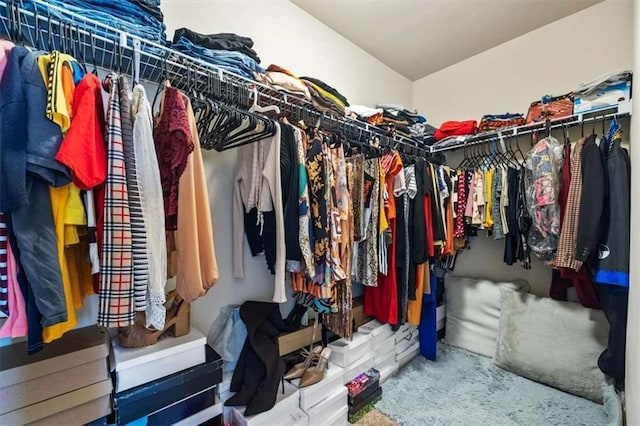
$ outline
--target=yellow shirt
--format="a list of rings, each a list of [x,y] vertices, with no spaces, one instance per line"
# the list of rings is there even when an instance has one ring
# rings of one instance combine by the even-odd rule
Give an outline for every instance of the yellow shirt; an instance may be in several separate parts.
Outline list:
[[[484,187],[486,204],[485,205],[485,219],[482,225],[486,228],[489,228],[493,226],[494,222],[492,216],[492,182],[494,173],[494,169],[488,169],[485,174],[485,183]]]
[[[65,134],[69,128],[71,123],[72,113],[73,91],[75,88],[73,81],[73,73],[70,62],[75,61],[74,57],[55,51],[47,55],[42,55],[38,57],[38,66],[44,81],[47,88],[51,87],[51,104],[47,105],[47,109],[46,113],[48,118],[60,126],[63,134]],[[49,84],[51,78],[53,84]],[[49,64],[53,65],[50,70]]]
[[[385,182],[385,174],[383,168],[379,166],[379,228],[379,233],[385,232],[389,227],[384,206],[384,195],[386,187]]]

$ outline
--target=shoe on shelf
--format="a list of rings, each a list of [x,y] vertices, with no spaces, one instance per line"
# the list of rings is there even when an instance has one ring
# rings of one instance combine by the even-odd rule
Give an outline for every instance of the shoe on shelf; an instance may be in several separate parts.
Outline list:
[[[148,346],[156,344],[159,338],[166,333],[172,331],[174,337],[184,336],[190,332],[190,304],[186,302],[175,293],[171,292],[167,297],[165,327],[161,330],[149,329],[145,327],[145,317],[143,312],[137,312],[135,323],[130,326],[120,328],[118,334],[120,345],[127,348],[136,348]]]
[[[329,367],[329,360],[331,353],[331,348],[327,347],[322,350],[320,357],[316,366],[308,368],[304,373],[301,378],[299,387],[305,387],[310,386],[319,382],[324,378],[326,371]]]
[[[307,348],[302,349],[301,353],[304,358],[304,361],[296,364],[285,374],[284,379],[290,380],[302,377],[305,371],[309,368],[316,364],[319,359],[322,350],[322,346],[315,346],[310,352]]]

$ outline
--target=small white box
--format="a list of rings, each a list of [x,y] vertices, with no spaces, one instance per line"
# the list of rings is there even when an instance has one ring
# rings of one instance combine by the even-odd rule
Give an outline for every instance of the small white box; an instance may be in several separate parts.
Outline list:
[[[377,348],[372,348],[376,358],[383,358],[390,353],[394,352],[396,347],[395,338],[392,334]]]
[[[326,395],[332,395],[337,389],[344,388],[343,379],[345,370],[343,368],[329,362],[329,368],[326,370],[325,377],[322,381],[313,385],[305,387],[299,389],[300,395],[299,407],[305,411],[310,409],[328,397]],[[299,384],[300,379],[296,379],[291,382],[296,388]]]
[[[400,354],[396,355],[396,360],[401,368],[407,364],[420,353],[419,343],[415,343],[415,344],[411,346],[406,350]]]
[[[409,334],[413,334],[418,333],[418,330],[416,326],[408,324],[404,324],[396,331],[395,338],[396,344],[401,341],[405,339]]]
[[[419,344],[419,335],[417,331],[406,335],[404,339],[396,342],[395,352],[398,354],[402,353],[408,349],[408,348],[417,343]]]
[[[111,370],[115,371],[116,381],[116,393],[129,389],[201,364],[206,361],[205,347],[207,338],[200,332],[192,327],[189,334],[177,338],[169,337],[163,339],[154,345],[141,348],[123,348],[117,343],[117,339],[113,339],[110,356]]]
[[[334,363],[342,367],[347,367],[353,364],[357,360],[361,358],[367,353],[371,352],[371,335],[355,332],[351,341],[343,338],[333,342],[328,345],[332,350],[330,360]]]
[[[283,421],[298,411],[303,411],[299,409],[299,390],[294,386],[285,381],[284,386],[285,393],[283,395],[281,385],[278,389],[276,403],[273,408],[265,412],[255,415],[247,417],[243,414],[246,408],[241,406],[237,407],[233,407],[233,424],[240,426],[272,425],[277,424],[295,424]],[[304,416],[297,420],[304,422],[299,424],[307,424],[307,417],[303,412]]]
[[[305,410],[309,419],[309,425],[316,426],[322,426],[327,424],[332,415],[346,407],[348,408],[348,390],[344,385],[339,388],[321,402],[308,410]]]
[[[348,406],[345,407],[339,411],[333,414],[326,423],[327,426],[343,426],[347,424],[348,422]]]
[[[396,355],[393,346],[391,350],[392,351],[387,351],[386,353],[382,354],[376,354],[374,358],[374,366],[377,370],[379,368],[378,367],[383,365],[391,360],[395,360]]]
[[[390,363],[388,363],[383,366],[379,368],[380,376],[380,383],[384,382],[389,378],[394,375],[398,372],[400,366],[398,362],[394,360]]]
[[[374,366],[374,357],[372,353],[369,353],[362,358],[356,362],[350,367],[344,368],[345,372],[343,378],[343,384],[345,384],[352,380],[360,374],[366,371]]]
[[[376,320],[372,320],[358,328],[358,332],[367,334],[371,334],[372,338],[372,347],[375,349],[380,348],[383,342],[389,337],[393,336],[394,332],[389,324],[384,324]]]

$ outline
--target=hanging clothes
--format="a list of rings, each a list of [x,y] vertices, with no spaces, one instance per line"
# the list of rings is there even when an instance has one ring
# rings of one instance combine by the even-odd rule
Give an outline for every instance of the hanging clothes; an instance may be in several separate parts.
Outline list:
[[[179,180],[178,209],[179,213],[175,238],[175,252],[171,254],[171,262],[175,264],[176,276],[176,288],[178,293],[187,303],[191,303],[206,293],[217,281],[219,277],[218,267],[215,252],[214,241],[206,178],[194,113],[189,101],[185,95],[184,100],[186,105],[189,128],[189,132],[194,143],[194,148],[192,153],[188,158],[185,169]]]
[[[387,274],[378,274],[378,285],[374,287],[365,287],[364,300],[364,311],[366,315],[372,316],[382,322],[394,325],[398,325],[398,303],[396,259],[397,215],[394,191],[394,183],[396,176],[403,172],[403,165],[400,156],[396,151],[382,156],[380,160],[380,166],[384,173],[385,178],[383,191],[388,195],[384,201],[384,209],[385,215],[389,222],[391,234],[390,243],[387,248],[387,257],[388,267],[386,268]],[[399,188],[400,193],[404,190]]]
[[[621,139],[619,135],[615,135],[606,157],[607,185],[607,201],[604,207],[606,212],[605,216],[608,222],[601,225],[606,230],[599,248],[599,257],[596,263],[594,280],[598,283],[615,285],[624,288],[629,287],[630,229],[630,161],[628,153],[621,145]]]
[[[181,92],[175,88],[166,85],[164,90],[160,108],[160,116],[154,131],[154,139],[161,177],[165,210],[165,224],[167,231],[175,231],[177,227],[179,180],[187,165],[189,156],[194,149],[185,102]]]
[[[145,315],[147,328],[163,329],[165,321],[165,285],[167,277],[167,251],[166,244],[164,207],[160,174],[153,136],[153,120],[152,111],[143,86],[137,84],[134,88],[131,109],[133,124],[132,130],[136,163],[136,175],[138,180],[141,212],[145,229],[148,266],[148,277],[145,290]]]
[[[109,92],[109,99],[107,113],[107,145],[108,171],[106,180],[104,200],[104,231],[102,247],[98,320],[98,324],[105,327],[123,327],[133,324],[135,314],[134,305],[134,291],[132,279],[133,269],[133,256],[131,244],[132,240],[126,177],[120,115],[119,84],[117,76],[111,74],[105,79],[104,86]]]

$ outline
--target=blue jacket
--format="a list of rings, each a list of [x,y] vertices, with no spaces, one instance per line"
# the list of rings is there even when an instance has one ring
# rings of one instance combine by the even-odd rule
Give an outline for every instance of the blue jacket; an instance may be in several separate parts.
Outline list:
[[[55,187],[64,185],[71,182],[71,172],[54,158],[62,142],[62,134],[59,126],[46,117],[47,90],[37,63],[38,53],[29,51],[26,47],[18,46],[9,51],[6,67],[0,85],[0,211],[8,212],[27,203],[26,178],[27,173]]]

